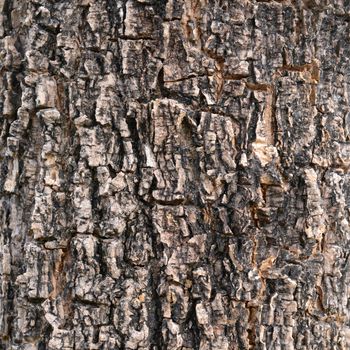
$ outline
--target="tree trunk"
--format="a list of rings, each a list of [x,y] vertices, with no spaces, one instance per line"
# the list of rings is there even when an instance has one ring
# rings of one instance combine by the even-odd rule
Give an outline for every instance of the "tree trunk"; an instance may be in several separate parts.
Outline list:
[[[0,94],[0,192],[0,349],[23,350],[148,349],[152,350],[319,349],[350,349],[349,281],[350,277],[349,243],[350,239],[349,214],[350,194],[349,33],[350,2],[346,0],[64,0],[0,0],[1,73]]]

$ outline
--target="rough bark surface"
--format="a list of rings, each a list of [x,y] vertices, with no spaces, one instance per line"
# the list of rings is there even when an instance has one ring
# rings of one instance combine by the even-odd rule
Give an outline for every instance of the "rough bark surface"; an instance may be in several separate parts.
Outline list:
[[[350,4],[349,0],[61,0],[0,0],[0,283],[0,348],[18,350],[151,349],[155,350],[312,349],[350,349],[349,283],[350,279],[349,228],[350,180],[349,40]]]

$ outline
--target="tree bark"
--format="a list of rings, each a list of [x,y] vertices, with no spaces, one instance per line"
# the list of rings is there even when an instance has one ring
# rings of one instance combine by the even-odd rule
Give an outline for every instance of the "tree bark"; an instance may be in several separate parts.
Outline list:
[[[0,283],[0,349],[22,350],[147,349],[153,350],[314,349],[350,349],[349,281],[350,277],[349,222],[350,187],[349,40],[350,3],[346,0],[12,0],[0,0],[0,109]]]

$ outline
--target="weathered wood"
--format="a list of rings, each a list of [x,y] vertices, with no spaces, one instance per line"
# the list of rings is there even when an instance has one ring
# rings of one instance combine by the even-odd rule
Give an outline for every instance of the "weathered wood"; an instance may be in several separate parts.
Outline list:
[[[0,0],[0,166],[0,348],[18,350],[148,349],[159,350],[305,349],[350,349],[349,281],[350,277],[349,254],[350,231],[349,222],[350,187],[349,40],[350,3],[346,0],[76,0]]]

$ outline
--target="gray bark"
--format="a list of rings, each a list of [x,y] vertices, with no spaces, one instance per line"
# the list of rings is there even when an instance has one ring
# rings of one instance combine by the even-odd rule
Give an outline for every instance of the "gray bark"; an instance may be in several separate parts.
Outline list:
[[[27,350],[135,349],[208,350],[257,349],[350,349],[349,280],[350,276],[349,225],[350,184],[349,43],[350,2],[346,0],[93,0],[0,0],[0,204],[0,349]]]

